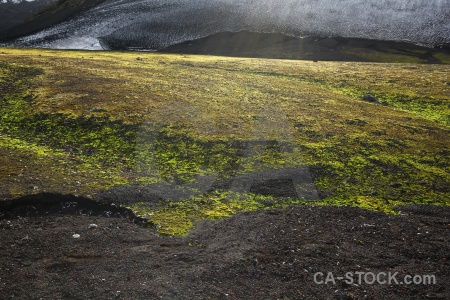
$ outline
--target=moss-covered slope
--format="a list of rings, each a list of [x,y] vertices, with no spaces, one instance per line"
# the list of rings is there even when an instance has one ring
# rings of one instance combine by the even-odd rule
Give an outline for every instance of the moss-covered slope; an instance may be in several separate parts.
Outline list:
[[[450,127],[450,66],[443,65],[319,62],[134,53],[0,49],[0,188],[2,200],[43,191],[86,195],[95,198],[98,193],[120,185],[134,185],[138,188],[163,183],[176,189],[185,188],[194,191],[168,204],[160,194],[161,203],[134,202],[129,205],[152,220],[164,234],[185,234],[196,220],[221,217],[243,210],[258,209],[298,203],[350,205],[391,212],[394,205],[408,203],[450,204]],[[249,188],[238,191],[211,184],[206,188],[194,185],[199,178],[210,178],[216,183],[244,174],[258,174],[267,170],[288,170],[294,168],[304,168],[312,180],[320,198],[286,197]],[[379,103],[368,102],[362,99],[365,94],[372,94]],[[296,191],[302,191],[302,183],[293,179]]]

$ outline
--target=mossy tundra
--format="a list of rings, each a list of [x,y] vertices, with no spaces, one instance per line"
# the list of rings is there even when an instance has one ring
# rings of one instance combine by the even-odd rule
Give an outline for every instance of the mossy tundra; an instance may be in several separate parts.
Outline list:
[[[119,185],[141,186],[163,182],[178,186],[193,182],[200,176],[211,176],[219,181],[239,175],[303,166],[309,170],[320,199],[313,200],[256,193],[249,190],[237,192],[224,189],[202,190],[176,201],[150,205],[144,201],[128,204],[133,210],[151,220],[161,233],[183,235],[199,220],[222,218],[244,210],[264,209],[288,205],[348,205],[394,213],[393,206],[414,203],[450,205],[450,67],[446,65],[320,62],[135,53],[0,49],[0,176],[1,198],[6,199],[43,191],[78,194],[93,198],[100,192]],[[365,94],[372,94],[380,103],[370,103],[362,99]]]

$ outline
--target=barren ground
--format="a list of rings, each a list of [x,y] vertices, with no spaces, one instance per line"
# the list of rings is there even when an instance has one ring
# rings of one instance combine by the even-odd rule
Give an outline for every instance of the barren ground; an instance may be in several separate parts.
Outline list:
[[[186,237],[163,237],[137,220],[132,220],[123,212],[111,212],[115,207],[88,207],[78,198],[54,196],[53,205],[19,206],[10,208],[0,221],[0,293],[3,299],[448,299],[450,295],[449,283],[450,267],[450,209],[414,205],[400,208],[403,214],[396,216],[349,207],[292,206],[286,209],[241,213],[230,218],[215,222],[203,221]],[[398,284],[357,284],[358,278],[355,272],[397,272]],[[353,271],[354,284],[348,284],[341,280],[320,285],[314,282],[315,272],[332,273],[337,277]],[[400,284],[406,274],[413,275],[435,275],[436,284],[426,285]],[[89,228],[89,224],[97,224],[97,228]],[[80,239],[73,238],[73,234],[80,234]]]

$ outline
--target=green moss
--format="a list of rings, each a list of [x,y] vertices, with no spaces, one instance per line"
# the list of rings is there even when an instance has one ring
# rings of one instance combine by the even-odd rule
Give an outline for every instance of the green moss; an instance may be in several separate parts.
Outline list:
[[[245,211],[252,211],[260,209],[269,209],[302,203],[302,201],[295,199],[260,195],[249,193],[238,193],[218,190],[211,193],[208,193],[175,202],[156,208],[150,208],[145,202],[135,204],[130,208],[142,217],[146,218],[153,224],[160,234],[171,235],[186,235],[193,227],[195,223],[201,220],[218,220]]]
[[[326,205],[347,206],[358,207],[363,209],[374,210],[386,213],[393,214],[397,214],[396,209],[395,211],[395,206],[403,204],[402,202],[393,200],[387,200],[375,197],[365,196],[353,196],[351,197],[331,197],[323,200],[323,201],[316,203],[319,205]]]
[[[437,53],[433,55],[435,56],[434,57],[438,59],[441,63],[450,64],[450,56],[449,54],[441,53]]]
[[[218,179],[229,178],[239,173],[246,173],[276,168],[290,167],[295,166],[302,162],[302,159],[289,143],[270,140],[243,140],[227,138],[220,138],[212,139],[208,137],[203,137],[187,132],[187,124],[173,126],[165,126],[159,129],[149,128],[145,130],[145,134],[141,133],[136,151],[136,163],[140,176],[153,176],[169,182],[184,183],[192,181],[199,175],[215,175]]]
[[[86,52],[5,49],[7,56],[0,55],[0,155],[0,186],[3,199],[44,190],[94,196],[98,192],[119,184],[141,184],[165,182],[180,184],[196,181],[196,175],[212,175],[218,179],[231,178],[237,174],[302,166],[310,169],[321,200],[312,203],[327,205],[348,205],[389,212],[398,204],[419,203],[450,205],[450,170],[449,118],[449,99],[448,66],[436,65],[315,62],[153,54],[139,54],[144,60],[136,61],[137,53],[95,52],[88,60]],[[159,232],[171,235],[184,235],[201,219],[216,220],[243,211],[310,203],[299,199],[222,191],[218,190],[185,199],[151,208],[144,203],[137,204],[134,209],[160,226]],[[385,105],[364,102],[361,97],[369,92]]]
[[[35,165],[37,160],[45,174],[39,174],[38,177],[49,177],[48,174],[52,174],[53,183],[46,182],[47,188],[65,185],[73,188],[72,182],[85,182],[84,187],[79,190],[89,194],[94,191],[127,181],[118,177],[116,172],[106,173],[101,171],[105,163],[117,165],[120,156],[124,157],[132,151],[124,151],[123,148],[132,143],[127,143],[122,137],[130,133],[129,129],[124,131],[121,122],[108,122],[108,120],[84,119],[72,119],[61,114],[53,114],[33,113],[30,108],[35,98],[32,91],[34,86],[32,78],[43,73],[42,69],[13,65],[2,63],[0,67],[2,71],[2,75],[0,83],[3,93],[0,98],[1,103],[0,110],[1,119],[0,128],[1,135],[0,144],[4,151],[14,151],[20,155],[26,155],[28,163],[23,165]],[[5,156],[2,162],[12,169],[17,163]],[[15,187],[14,196],[21,196],[28,191]],[[41,178],[36,182],[48,181]],[[29,156],[35,160],[30,162]]]
[[[401,52],[393,50],[387,51],[381,51],[366,49],[351,48],[347,49],[343,49],[343,53],[351,54],[368,60],[373,61],[385,63],[424,63],[427,61],[419,56],[422,54],[426,54],[426,50],[424,53],[420,50],[416,50],[420,52]]]
[[[450,101],[447,96],[443,94],[433,95],[429,91],[425,92],[418,90],[409,89],[405,90],[392,85],[393,81],[389,80],[384,82],[370,83],[364,83],[365,79],[359,78],[355,80],[346,80],[343,82],[335,78],[331,78],[327,81],[318,81],[310,77],[307,81],[324,87],[337,93],[349,96],[354,99],[361,101],[363,100],[363,96],[369,93],[377,99],[381,104],[390,106],[410,112],[415,113],[429,120],[437,121],[448,126],[450,125],[450,109],[448,105]],[[449,88],[443,85],[444,91],[450,91]],[[427,85],[433,84],[430,82],[426,82]],[[417,87],[418,84],[413,84]]]

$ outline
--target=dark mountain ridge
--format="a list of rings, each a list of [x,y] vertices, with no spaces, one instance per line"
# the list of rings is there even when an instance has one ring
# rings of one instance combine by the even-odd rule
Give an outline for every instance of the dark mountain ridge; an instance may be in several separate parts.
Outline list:
[[[191,1],[169,0],[125,0],[41,0],[17,4],[7,3],[3,0],[0,4],[0,19],[7,20],[1,23],[0,38],[23,36],[3,44],[9,46],[101,50],[105,48],[122,49],[142,48],[146,50],[159,50],[174,45],[226,32],[247,31],[251,32],[281,34],[296,37],[314,36],[355,38],[388,41],[403,41],[432,48],[437,47],[447,48],[450,41],[450,0],[428,1],[417,0],[399,1],[319,0],[312,1],[302,0],[287,0],[282,2],[271,0],[256,1],[252,0],[234,1],[216,0],[212,1],[200,0]],[[19,18],[21,7],[38,5],[43,6],[38,11]],[[9,17],[15,13],[14,23]]]

